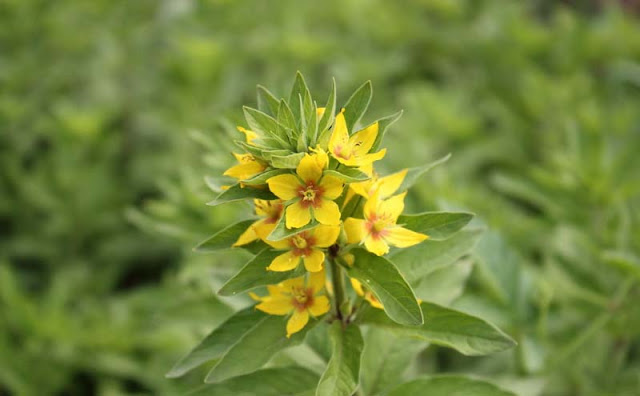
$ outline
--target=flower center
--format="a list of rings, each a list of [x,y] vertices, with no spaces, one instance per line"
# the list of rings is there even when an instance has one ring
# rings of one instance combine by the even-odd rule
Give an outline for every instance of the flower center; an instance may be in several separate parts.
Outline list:
[[[308,201],[315,201],[316,195],[316,190],[311,187],[307,187],[307,188],[303,193],[303,200]]]
[[[303,311],[313,304],[313,290],[310,288],[292,288],[292,298],[291,302],[294,307],[299,311]]]
[[[299,249],[303,249],[307,248],[308,244],[306,239],[298,235],[297,235],[293,237],[293,243],[295,247]]]
[[[300,203],[304,208],[308,208],[310,206],[315,206],[319,203],[322,196],[323,189],[321,187],[317,186],[313,182],[309,182],[306,186],[301,186],[298,191],[298,195],[301,199]]]

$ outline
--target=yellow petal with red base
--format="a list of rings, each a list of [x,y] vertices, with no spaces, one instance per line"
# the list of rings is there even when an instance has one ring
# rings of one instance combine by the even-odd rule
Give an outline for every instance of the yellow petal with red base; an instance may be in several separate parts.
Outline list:
[[[298,265],[301,257],[294,255],[291,250],[276,257],[267,268],[267,270],[279,272],[289,271],[295,269]]]
[[[360,243],[364,239],[366,235],[365,224],[365,220],[361,219],[351,218],[347,218],[344,222],[344,226],[345,232],[347,236],[347,242],[351,244]]]
[[[266,313],[273,315],[285,315],[291,312],[294,308],[289,297],[281,295],[276,296],[270,296],[261,298],[262,302],[256,305],[256,309],[258,309]]]
[[[399,194],[394,196],[386,200],[380,202],[378,205],[377,211],[379,215],[386,216],[391,222],[395,223],[397,219],[404,209],[404,199],[406,195],[406,192]]]
[[[301,160],[296,169],[296,172],[305,184],[312,182],[312,183],[316,183],[322,176],[323,171],[326,165],[324,159],[321,154],[306,154]]]
[[[307,256],[303,257],[304,265],[306,270],[313,273],[322,271],[323,269],[324,260],[325,256],[323,252],[317,249],[312,249],[310,253]]]
[[[341,215],[340,210],[337,204],[333,201],[321,199],[318,206],[313,207],[314,217],[319,223],[326,225],[339,225]]]
[[[376,237],[369,235],[364,238],[364,243],[367,250],[379,256],[381,256],[389,252],[389,247],[385,241],[380,237]]]
[[[309,314],[306,309],[302,311],[294,310],[294,312],[290,319],[288,320],[286,328],[287,332],[287,337],[289,338],[293,334],[300,331],[308,322],[309,318]]]
[[[286,227],[289,228],[299,228],[308,224],[311,220],[311,216],[309,208],[302,207],[301,201],[297,201],[290,205],[286,209],[285,215]]]
[[[340,226],[334,226],[320,225],[313,229],[314,247],[324,248],[328,247],[334,244],[339,236],[340,230]]]
[[[299,179],[295,175],[289,174],[285,174],[272,177],[267,180],[267,183],[271,192],[279,198],[283,200],[289,200],[297,197],[298,191],[301,186]]]
[[[326,281],[326,273],[323,269],[322,271],[316,272],[309,274],[309,279],[308,284],[312,290],[314,295],[323,289]]]
[[[387,233],[384,238],[389,243],[397,247],[402,248],[412,246],[417,244],[427,239],[428,237],[427,235],[409,230],[399,226],[398,226],[387,229]]]
[[[330,302],[327,296],[321,295],[323,296],[315,296],[312,305],[307,310],[315,317],[321,316],[329,311],[330,307]]]
[[[342,193],[344,187],[344,183],[342,179],[333,176],[327,175],[320,180],[319,186],[323,191],[323,198],[333,200],[339,197]]]

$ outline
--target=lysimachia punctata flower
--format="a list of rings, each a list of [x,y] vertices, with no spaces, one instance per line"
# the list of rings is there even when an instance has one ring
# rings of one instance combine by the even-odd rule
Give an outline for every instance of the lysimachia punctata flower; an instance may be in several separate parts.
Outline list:
[[[308,224],[312,218],[325,225],[340,225],[340,211],[338,205],[333,201],[342,194],[344,183],[340,178],[330,175],[325,175],[324,171],[328,165],[328,155],[320,149],[310,154],[305,154],[296,168],[296,175],[286,174],[275,176],[266,180],[271,191],[282,200],[291,201],[286,208],[285,217],[287,228],[299,228]]]
[[[370,171],[366,172],[371,178],[365,181],[353,183],[349,184],[349,190],[345,199],[345,205],[357,194],[368,200],[377,190],[379,199],[385,199],[391,196],[399,189],[403,182],[408,171],[407,169],[382,177],[379,176],[372,168]]]
[[[245,245],[259,239],[265,239],[273,230],[282,215],[283,208],[283,204],[281,200],[265,200],[255,199],[254,202],[255,211],[257,215],[263,217],[254,223],[242,234],[240,236],[233,246],[235,247]]]
[[[369,290],[364,289],[362,285],[358,280],[354,278],[350,278],[351,284],[356,294],[362,297],[370,303],[372,307],[380,309],[384,309],[383,305],[380,302]]]
[[[283,240],[272,242],[274,241],[264,240],[275,249],[287,250],[287,252],[282,254],[274,259],[267,269],[273,271],[289,271],[295,269],[303,259],[305,269],[310,272],[317,272],[322,270],[325,259],[325,254],[322,249],[327,248],[334,244],[337,240],[340,230],[340,226],[330,226],[320,225],[310,230],[302,232]]]
[[[241,154],[233,153],[234,156],[239,164],[231,167],[222,174],[239,180],[246,180],[264,171],[268,167],[265,163],[257,159],[252,155],[247,153]]]
[[[240,126],[237,126],[237,130],[242,133],[245,134],[246,142],[251,145],[254,145],[254,140],[258,138],[259,136],[258,134],[250,130],[248,130]]]
[[[412,231],[396,224],[397,219],[404,209],[404,198],[407,192],[396,195],[386,200],[380,200],[377,192],[364,204],[364,219],[350,218],[346,219],[344,223],[344,227],[347,234],[348,243],[363,243],[367,250],[379,256],[388,253],[390,245],[402,248],[412,246],[425,240],[429,236]]]
[[[329,150],[332,156],[338,160],[338,162],[347,166],[360,167],[368,165],[383,158],[386,153],[386,148],[374,153],[369,154],[378,134],[378,123],[376,122],[350,136],[347,127],[343,111],[336,116],[333,131],[329,143]]]
[[[328,312],[330,308],[330,302],[327,296],[320,293],[324,287],[325,279],[325,273],[323,271],[309,274],[305,283],[305,276],[287,280],[277,285],[268,286],[267,288],[269,295],[264,297],[260,297],[252,293],[252,297],[260,302],[255,308],[272,315],[291,315],[286,325],[287,337],[303,329],[308,322],[310,316],[318,317]]]

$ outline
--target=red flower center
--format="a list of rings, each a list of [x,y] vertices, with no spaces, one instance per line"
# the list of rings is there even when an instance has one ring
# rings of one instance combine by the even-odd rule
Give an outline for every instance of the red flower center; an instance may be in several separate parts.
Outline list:
[[[306,185],[302,186],[298,189],[298,195],[301,199],[300,203],[304,209],[312,206],[317,208],[320,204],[324,190],[321,186],[317,186],[315,183],[310,181]]]

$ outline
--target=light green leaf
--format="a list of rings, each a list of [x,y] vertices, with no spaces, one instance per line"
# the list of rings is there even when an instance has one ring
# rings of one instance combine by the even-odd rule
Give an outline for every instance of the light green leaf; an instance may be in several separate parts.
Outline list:
[[[331,170],[325,170],[324,173],[326,175],[331,175],[339,178],[343,180],[347,183],[358,182],[364,181],[370,179],[368,175],[356,169],[352,168],[341,168],[343,169]]]
[[[356,325],[348,325],[343,328],[342,323],[338,321],[334,321],[330,329],[332,348],[332,354],[326,369],[321,378],[316,391],[316,396],[351,396],[355,391],[358,386],[361,359],[364,343],[359,327]]]
[[[370,103],[372,96],[372,86],[371,81],[367,81],[354,92],[348,100],[344,107],[344,114],[348,132],[353,134],[355,126],[365,113]]]
[[[413,287],[415,293],[418,298],[425,301],[447,306],[452,303],[455,299],[461,296],[463,292],[468,278],[473,268],[473,259],[461,259],[449,266],[434,271],[419,280]]]
[[[325,111],[320,119],[318,123],[318,136],[316,144],[321,147],[326,149],[330,138],[331,132],[330,126],[332,125],[334,120],[336,108],[336,83],[334,78],[332,81],[332,88],[329,97],[325,106]]]
[[[482,235],[482,230],[474,229],[476,230],[464,230],[443,241],[427,240],[418,245],[409,248],[397,250],[390,255],[390,258],[404,275],[410,284],[413,285],[423,277],[436,270],[452,264],[462,257],[470,253]]]
[[[441,164],[447,161],[451,156],[451,154],[447,154],[447,155],[433,162],[417,167],[409,168],[406,176],[403,182],[397,191],[399,193],[405,191],[415,184],[416,181],[424,174],[436,166]]]
[[[253,219],[247,219],[226,227],[212,236],[201,242],[194,248],[194,251],[201,252],[212,252],[217,250],[231,248],[241,234],[245,232],[249,226],[250,226],[257,220]]]
[[[640,281],[640,258],[636,256],[630,251],[621,251],[610,250],[602,252],[602,258],[604,262],[623,271],[636,278]]]
[[[304,231],[309,230],[316,227],[319,223],[317,221],[313,220],[305,226],[298,228],[294,228],[290,229],[286,228],[286,222],[284,214],[280,219],[271,233],[267,236],[267,240],[272,241],[278,241],[298,234]]]
[[[235,144],[254,156],[256,158],[261,159],[265,161],[269,161],[273,155],[281,156],[285,156],[292,153],[292,151],[288,149],[271,149],[267,147],[279,146],[281,142],[271,139],[258,139],[258,142],[264,143],[264,145],[256,144],[256,140],[251,144],[246,143],[245,141],[237,140],[234,141]]]
[[[279,101],[265,86],[259,85],[257,87],[257,100],[259,109],[266,112],[267,108],[273,115],[278,115]]]
[[[492,295],[503,304],[516,308],[521,308],[525,311],[524,301],[521,301],[521,284],[520,259],[516,251],[509,247],[500,234],[492,231],[484,234],[474,251],[474,255],[477,259],[477,268],[479,272],[479,278],[484,283],[488,290],[490,295]]]
[[[218,361],[208,374],[204,382],[208,383],[219,382],[229,378],[250,373],[259,369],[277,353],[282,350],[302,343],[308,331],[312,329],[319,321],[314,319],[310,321],[300,332],[294,334],[288,339],[286,335],[286,318],[281,316],[268,315],[261,312],[262,316],[248,331],[244,332],[238,340]]]
[[[419,325],[423,323],[422,313],[413,291],[395,265],[384,257],[380,257],[361,249],[354,249],[353,253],[355,260],[353,266],[345,266],[348,275],[358,280],[370,290],[383,305],[386,313],[392,320],[405,325]]]
[[[228,379],[216,384],[205,385],[192,392],[188,393],[188,396],[227,396],[250,395],[258,394],[262,396],[280,396],[284,395],[295,396],[301,396],[315,390],[320,376],[302,367],[293,366],[288,367],[269,368],[256,371],[252,373]]]
[[[266,184],[266,181],[270,178],[281,174],[288,173],[288,170],[284,169],[271,169],[254,176],[249,179],[242,180],[242,183],[246,185],[261,185]]]
[[[284,128],[278,135],[286,135],[291,145],[294,146],[300,133],[293,114],[285,100],[281,100],[278,107],[277,116],[277,120],[280,126]]]
[[[370,152],[374,152],[378,151],[383,139],[386,134],[388,128],[393,124],[403,115],[403,111],[401,110],[391,115],[377,120],[378,124],[378,134],[374,143],[371,149],[370,148]]]
[[[287,169],[295,169],[302,158],[304,157],[305,153],[297,153],[284,156],[279,156],[275,155],[271,157],[271,165],[276,168]]]
[[[228,281],[223,286],[218,292],[219,295],[227,296],[254,289],[258,287],[272,284],[276,284],[288,279],[304,275],[304,266],[301,265],[297,268],[291,271],[282,272],[266,270],[266,267],[278,256],[284,253],[283,251],[276,251],[269,249],[265,249],[253,258],[235,275]]]
[[[249,199],[254,199],[273,200],[278,198],[267,189],[261,189],[250,187],[243,187],[238,183],[237,183],[220,193],[214,200],[207,203],[210,206],[215,206],[230,202]]]
[[[265,314],[257,310],[253,307],[249,307],[238,312],[214,330],[173,367],[165,376],[171,378],[179,377],[196,367],[204,363],[221,358],[229,349],[258,323],[265,318]]]
[[[478,396],[516,396],[513,392],[506,391],[491,383],[482,380],[456,375],[444,375],[440,376],[425,377],[408,382],[393,389],[387,396],[405,396],[410,395],[433,396],[465,396],[469,395]]]
[[[243,107],[245,118],[251,130],[260,133],[260,132],[276,140],[282,148],[290,148],[287,134],[282,132],[286,129],[276,121],[278,120],[256,109],[245,106]]]
[[[471,213],[459,212],[426,212],[418,214],[402,215],[398,218],[397,223],[402,225],[408,229],[428,235],[430,240],[443,240],[448,238],[464,227],[475,216]]]
[[[431,303],[423,302],[421,307],[424,318],[424,324],[420,326],[403,326],[389,319],[381,310],[370,307],[363,313],[360,319],[362,323],[393,330],[403,335],[420,339],[441,346],[452,348],[465,355],[484,355],[499,352],[510,348],[516,345],[515,341],[496,327],[482,319],[457,311]]]
[[[296,120],[300,120],[305,117],[305,112],[302,100],[303,101],[305,97],[309,97],[311,100],[311,96],[309,90],[302,74],[298,71],[296,74],[295,80],[290,93],[289,100],[289,104],[294,115]]]

